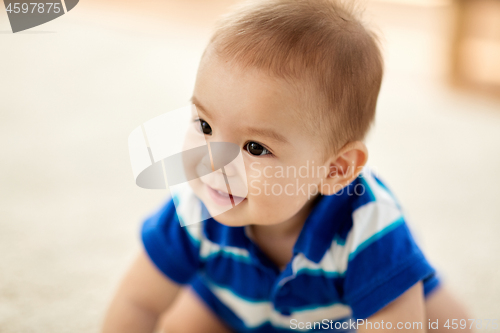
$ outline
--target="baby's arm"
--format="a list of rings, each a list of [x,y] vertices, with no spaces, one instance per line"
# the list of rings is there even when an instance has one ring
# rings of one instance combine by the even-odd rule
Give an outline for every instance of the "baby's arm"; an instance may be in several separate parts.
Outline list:
[[[122,282],[110,306],[105,319],[102,332],[105,333],[114,333],[153,332],[156,326],[159,316],[165,311],[175,298],[181,286],[169,279],[164,275],[155,267],[146,254],[142,252],[135,261]]]
[[[401,331],[410,332],[426,332],[425,306],[423,294],[422,283],[418,282],[399,297],[364,321],[366,322],[377,323],[378,329],[376,329],[365,324],[358,326],[358,333],[376,332],[394,330],[397,326],[398,322],[407,323],[405,322],[413,323],[415,322],[423,324],[420,327],[416,326],[409,329],[402,328]],[[391,322],[391,329],[387,329],[387,322]],[[380,329],[382,321],[385,329]]]
[[[365,324],[358,327],[358,333],[374,332],[378,332],[386,330],[391,332],[391,328],[387,328],[386,322],[391,322],[393,329],[397,328],[398,322],[405,323],[412,323],[411,328],[403,329],[406,332],[424,332],[428,331],[429,321],[439,323],[438,327],[433,327],[432,331],[437,333],[450,331],[443,325],[448,321],[465,319],[467,321],[468,315],[462,304],[455,299],[448,290],[442,287],[425,299],[423,298],[422,283],[419,282],[389,304],[367,319],[365,323],[368,321],[379,324],[384,323],[384,329],[371,329]],[[459,330],[463,333],[469,333],[473,331],[467,327]],[[417,327],[412,324],[415,323],[422,323],[422,327]]]

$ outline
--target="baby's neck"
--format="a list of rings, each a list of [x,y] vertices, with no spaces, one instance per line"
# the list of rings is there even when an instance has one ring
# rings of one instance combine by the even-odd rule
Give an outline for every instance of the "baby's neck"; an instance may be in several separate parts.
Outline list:
[[[253,235],[261,235],[266,237],[275,238],[288,238],[288,237],[300,234],[303,225],[311,211],[314,204],[318,198],[318,196],[316,196],[307,201],[307,202],[296,214],[289,219],[283,222],[276,224],[271,225],[267,225],[255,224],[247,226],[247,230]]]
[[[305,222],[308,216],[311,211],[316,198],[310,199],[299,212],[286,221],[278,224],[270,225],[250,225],[246,226],[246,233],[275,264],[282,269],[292,258],[294,246],[299,236]]]

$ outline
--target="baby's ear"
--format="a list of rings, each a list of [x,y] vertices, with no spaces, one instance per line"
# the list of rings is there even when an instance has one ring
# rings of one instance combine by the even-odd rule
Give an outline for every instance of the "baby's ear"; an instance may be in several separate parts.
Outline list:
[[[323,195],[331,195],[336,193],[349,184],[359,175],[366,163],[368,158],[368,152],[365,144],[360,141],[355,141],[347,144],[333,157],[328,160],[329,173],[322,181],[319,187],[320,191]]]

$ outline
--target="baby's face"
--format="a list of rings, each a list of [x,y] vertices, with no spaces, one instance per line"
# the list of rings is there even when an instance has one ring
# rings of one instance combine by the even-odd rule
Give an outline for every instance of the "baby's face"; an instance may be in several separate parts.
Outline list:
[[[192,101],[196,105],[198,114],[192,124],[205,138],[207,142],[228,142],[235,143],[241,148],[247,176],[248,196],[234,208],[214,217],[220,223],[231,226],[239,226],[252,224],[267,225],[285,222],[306,209],[317,194],[319,186],[328,173],[323,156],[324,144],[313,131],[309,130],[301,113],[313,111],[303,109],[293,89],[285,82],[268,76],[260,71],[251,69],[241,69],[236,66],[231,66],[208,51],[200,64]],[[203,177],[191,184],[195,192],[214,216],[211,208],[231,204],[224,184],[212,182],[210,177]]]

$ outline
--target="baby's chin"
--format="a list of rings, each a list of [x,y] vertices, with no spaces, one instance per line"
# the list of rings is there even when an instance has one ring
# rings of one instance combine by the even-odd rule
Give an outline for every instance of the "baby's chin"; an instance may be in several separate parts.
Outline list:
[[[209,208],[207,208],[213,219],[219,223],[227,226],[234,227],[244,226],[250,224],[247,217],[245,213],[247,202],[247,200],[244,200],[234,207],[222,213],[218,212],[211,212]]]

